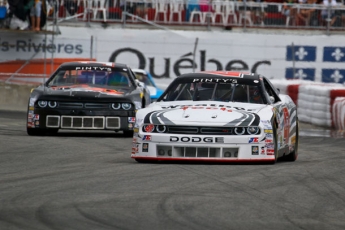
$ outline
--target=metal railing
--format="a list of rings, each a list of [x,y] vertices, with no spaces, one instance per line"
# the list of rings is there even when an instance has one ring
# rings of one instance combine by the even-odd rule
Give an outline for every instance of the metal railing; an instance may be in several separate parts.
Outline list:
[[[285,28],[298,29],[298,28],[330,31],[331,30],[345,30],[345,5],[330,5],[326,6],[322,4],[290,4],[288,5],[280,3],[259,3],[251,1],[243,1],[213,0],[208,3],[200,4],[193,0],[149,0],[145,1],[91,0],[63,0],[56,5],[58,5],[56,11],[59,21],[72,18],[78,22],[90,22],[121,23],[125,26],[128,24],[142,24],[148,21],[165,26],[192,26],[223,27],[230,30],[232,27],[255,28]],[[52,13],[48,17],[52,18]]]

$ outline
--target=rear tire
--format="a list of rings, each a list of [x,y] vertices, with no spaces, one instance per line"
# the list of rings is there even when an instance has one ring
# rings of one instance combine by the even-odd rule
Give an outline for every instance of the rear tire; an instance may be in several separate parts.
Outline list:
[[[289,161],[296,161],[298,156],[298,145],[299,139],[298,141],[299,137],[299,130],[298,119],[296,122],[296,137],[294,149],[290,154],[285,157],[286,160]]]

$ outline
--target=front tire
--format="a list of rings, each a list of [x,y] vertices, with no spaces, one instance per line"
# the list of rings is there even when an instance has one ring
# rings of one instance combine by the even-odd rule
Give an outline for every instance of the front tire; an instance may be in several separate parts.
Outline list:
[[[296,161],[298,156],[298,150],[299,134],[299,130],[298,119],[296,122],[296,136],[294,149],[290,154],[285,157],[286,160],[289,161]]]
[[[34,128],[27,128],[27,134],[30,136],[41,136],[45,135],[46,132],[44,131],[46,130]]]

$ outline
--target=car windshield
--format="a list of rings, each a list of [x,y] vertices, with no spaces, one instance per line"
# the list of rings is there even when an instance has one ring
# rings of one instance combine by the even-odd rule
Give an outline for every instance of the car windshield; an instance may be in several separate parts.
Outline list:
[[[179,101],[183,100],[204,101],[213,101],[234,102],[255,103],[260,104],[264,104],[262,93],[259,84],[243,84],[225,83],[211,82],[207,83],[203,82],[202,83],[190,82],[181,82],[175,84],[168,88],[161,99],[161,101]]]
[[[146,74],[138,72],[135,72],[135,75],[138,80],[144,83],[145,83],[145,85],[149,86],[153,86],[153,84],[150,79]]]
[[[76,85],[74,86],[83,85],[92,85],[112,87],[131,87],[132,83],[129,78],[127,72],[120,69],[118,70],[113,69],[112,71],[88,70],[78,70],[72,69],[74,70],[59,70],[48,82],[47,86],[66,86]]]

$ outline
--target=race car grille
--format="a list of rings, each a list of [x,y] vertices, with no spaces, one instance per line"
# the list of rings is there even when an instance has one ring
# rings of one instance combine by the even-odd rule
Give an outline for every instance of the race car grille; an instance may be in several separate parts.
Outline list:
[[[63,109],[79,109],[83,108],[88,109],[109,109],[110,107],[109,103],[89,103],[71,102],[59,102],[58,104],[58,108]]]
[[[106,120],[106,127],[110,129],[119,129],[120,127],[120,118],[118,117],[107,117]]]
[[[185,147],[165,146],[157,145],[157,157],[173,157],[194,158],[227,158],[225,159],[233,158],[237,158],[238,156],[238,148],[224,148],[196,147]]]
[[[61,128],[72,129],[104,129],[105,126],[104,117],[94,117],[74,116],[61,116]]]
[[[83,103],[69,102],[59,102],[58,105],[59,108],[64,109],[78,109],[83,108]]]
[[[188,134],[211,135],[259,135],[261,132],[260,128],[256,126],[250,127],[219,127],[221,126],[213,127],[188,126],[178,126],[172,125],[168,126],[164,125],[154,125],[150,124],[146,125],[146,124],[142,126],[142,131],[148,133],[152,132],[156,133],[179,134]]]
[[[46,121],[46,127],[51,128],[74,129],[120,129],[120,118],[118,117],[103,117],[99,116],[95,117],[87,116],[64,116],[48,115]]]
[[[204,134],[223,135],[229,135],[233,134],[233,128],[223,127],[198,127],[176,126],[167,126],[167,133],[180,134]]]

